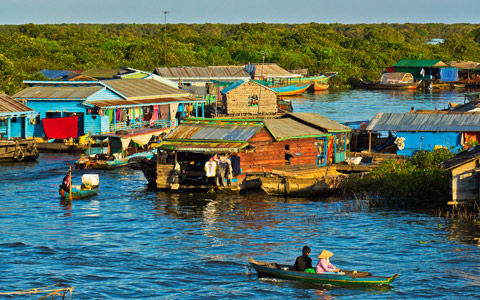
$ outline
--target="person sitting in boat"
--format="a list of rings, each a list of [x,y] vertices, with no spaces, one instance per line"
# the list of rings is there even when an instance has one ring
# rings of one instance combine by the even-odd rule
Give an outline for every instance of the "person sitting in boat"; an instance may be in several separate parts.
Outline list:
[[[333,254],[333,253],[327,250],[323,250],[318,256],[319,260],[317,264],[315,269],[316,273],[333,272],[339,272],[340,270],[331,264],[329,258],[334,255]]]
[[[294,268],[296,271],[300,271],[302,272],[306,270],[306,269],[310,269],[313,268],[312,264],[312,260],[309,256],[311,252],[311,250],[308,246],[304,246],[302,250],[302,255],[296,258],[295,265],[294,263]]]

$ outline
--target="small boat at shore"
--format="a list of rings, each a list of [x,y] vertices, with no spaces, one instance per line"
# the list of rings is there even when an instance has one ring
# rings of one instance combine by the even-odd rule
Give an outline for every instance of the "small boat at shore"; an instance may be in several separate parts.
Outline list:
[[[338,286],[382,286],[389,285],[399,276],[398,274],[388,277],[373,276],[370,272],[361,272],[342,270],[338,273],[310,273],[297,271],[293,270],[293,265],[285,265],[274,263],[257,262],[253,258],[249,257],[249,264],[256,270],[259,277],[268,277],[308,282],[325,285]]]
[[[362,87],[369,89],[416,89],[422,81],[415,82],[412,73],[394,72],[391,73],[385,73],[381,75],[380,81],[376,82],[368,81],[361,79],[360,80]]]

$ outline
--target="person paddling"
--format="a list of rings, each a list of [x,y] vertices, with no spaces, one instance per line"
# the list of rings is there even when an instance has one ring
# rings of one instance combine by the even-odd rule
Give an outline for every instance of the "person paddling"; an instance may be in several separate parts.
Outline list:
[[[312,260],[309,256],[311,252],[311,250],[308,246],[304,246],[302,250],[302,255],[296,258],[295,265],[294,263],[294,268],[296,271],[300,271],[302,272],[306,270],[307,269],[313,268],[312,264]]]

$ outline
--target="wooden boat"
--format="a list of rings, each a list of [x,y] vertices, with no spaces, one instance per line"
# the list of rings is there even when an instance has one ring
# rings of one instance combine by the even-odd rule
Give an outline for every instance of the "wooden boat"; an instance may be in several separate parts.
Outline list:
[[[306,77],[289,78],[288,80],[288,84],[294,84],[311,83],[326,84],[330,78],[334,77],[339,73],[337,72],[330,72],[316,76]]]
[[[49,299],[53,300],[58,299],[66,300],[69,293],[69,298],[71,300],[74,288],[66,285],[62,283],[58,283],[53,285],[44,287],[39,287],[26,290],[15,291],[11,292],[0,292],[0,295],[4,295],[8,297],[5,298],[14,298],[12,297],[19,298],[14,296],[24,295],[29,297],[25,298],[31,299],[32,295],[37,294],[47,294],[37,299],[41,300],[42,299]]]
[[[59,188],[59,194],[66,200],[78,199],[92,196],[98,194],[99,188],[99,180],[97,174],[86,174],[82,175],[82,185],[73,185],[72,182],[71,167],[69,172],[64,179],[62,184]]]
[[[270,86],[269,88],[275,91],[275,93],[276,91],[278,96],[293,96],[302,94],[304,92],[310,87],[311,83],[306,83],[308,84],[304,84],[284,85]]]
[[[148,148],[148,145],[152,137],[166,129],[139,129],[135,130],[118,131],[115,133],[111,133],[96,135],[95,138],[103,140],[108,138],[108,149],[107,153],[101,153],[78,159],[75,163],[75,168],[86,169],[112,169],[127,166],[130,159],[138,157],[150,159],[155,155],[157,149]]]
[[[28,161],[32,161],[36,160],[39,156],[39,154],[35,140],[21,139],[15,139],[9,140],[0,140],[0,161],[13,161],[17,162]]]
[[[359,272],[342,270],[338,273],[311,273],[295,271],[291,265],[283,265],[275,263],[268,263],[258,262],[249,256],[249,264],[256,270],[259,277],[269,277],[276,278],[309,282],[325,285],[340,286],[382,286],[389,285],[399,276],[398,274],[388,277],[373,276],[368,272]]]
[[[37,143],[37,147],[38,151],[43,153],[46,152],[52,152],[73,153],[80,153],[84,152],[88,149],[88,145],[84,144],[67,144],[63,142],[45,142],[43,143]]]
[[[390,73],[386,73],[382,74],[381,78],[378,82],[366,81],[359,79],[363,87],[369,89],[416,89],[420,85],[421,81],[414,82],[414,78],[411,73],[397,72]]]
[[[329,84],[320,82],[314,82],[311,87],[312,90],[315,91],[324,91],[328,89],[329,88]]]
[[[293,105],[291,100],[287,99],[286,99],[281,98],[277,99],[277,107],[282,110],[290,112],[294,111],[293,110]]]
[[[326,176],[319,178],[300,178],[278,177],[274,176],[270,177],[261,177],[261,189],[265,191],[268,195],[283,196],[291,196],[306,197],[316,195],[331,194],[340,190],[343,176]]]

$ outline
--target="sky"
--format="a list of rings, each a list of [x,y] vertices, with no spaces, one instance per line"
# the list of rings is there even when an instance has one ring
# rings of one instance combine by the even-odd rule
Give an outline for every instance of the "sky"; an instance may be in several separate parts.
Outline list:
[[[319,23],[340,23],[344,24],[377,23],[467,23],[480,24],[480,0],[0,0],[0,24],[57,24],[66,23],[70,24],[85,23],[107,24],[111,23],[162,24],[166,21],[164,11],[169,11],[166,15],[167,23],[203,24],[208,23],[236,24],[241,23],[267,23],[298,24],[314,22]]]

